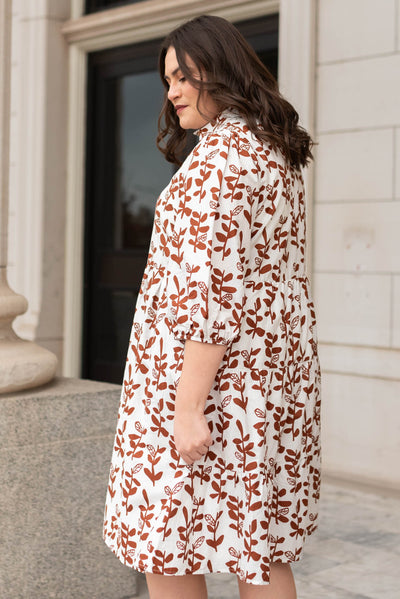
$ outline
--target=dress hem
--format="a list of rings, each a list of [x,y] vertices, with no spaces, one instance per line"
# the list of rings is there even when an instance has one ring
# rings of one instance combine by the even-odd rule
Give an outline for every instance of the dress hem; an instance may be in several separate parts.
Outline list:
[[[195,572],[179,571],[173,574],[165,573],[161,573],[148,567],[144,568],[137,564],[128,564],[124,558],[115,550],[113,546],[108,543],[106,539],[103,539],[106,545],[118,559],[122,564],[142,574],[151,573],[167,576],[181,576],[190,574],[194,575],[198,574],[202,575],[209,574],[234,574],[243,582],[257,586],[269,585],[269,582],[253,580],[241,580],[237,572],[226,567],[223,569],[211,570],[208,568],[196,570]],[[285,556],[285,558],[272,560],[270,563],[293,563],[298,562],[302,559],[304,546],[300,549],[300,552],[294,559],[290,559]],[[306,539],[318,529],[317,525],[311,532],[306,534],[303,539],[303,545]]]

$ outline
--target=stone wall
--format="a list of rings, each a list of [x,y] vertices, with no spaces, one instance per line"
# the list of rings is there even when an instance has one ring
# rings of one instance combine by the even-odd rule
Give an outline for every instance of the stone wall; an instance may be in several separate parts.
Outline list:
[[[394,0],[318,0],[318,21],[316,119],[317,141],[315,175],[314,254],[314,291],[319,323],[319,333],[324,387],[323,400],[324,462],[325,472],[349,478],[371,481],[384,486],[400,487],[398,460],[400,448],[400,247],[398,228],[400,221],[400,1]]]
[[[102,540],[102,523],[120,393],[120,386],[84,380],[61,378],[35,390],[0,397],[0,510],[1,516],[0,539],[0,597],[10,599],[126,599],[134,595],[136,588],[135,572],[121,564]]]

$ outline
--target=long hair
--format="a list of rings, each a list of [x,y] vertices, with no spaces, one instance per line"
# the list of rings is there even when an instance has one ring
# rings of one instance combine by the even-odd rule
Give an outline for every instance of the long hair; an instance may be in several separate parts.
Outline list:
[[[185,23],[171,32],[162,43],[159,56],[159,71],[165,90],[164,99],[158,123],[157,145],[168,161],[179,165],[181,155],[186,143],[186,131],[180,127],[179,119],[172,104],[168,99],[168,84],[164,78],[165,72],[165,56],[170,46],[174,47],[179,66],[186,79],[199,90],[199,98],[206,91],[214,101],[220,113],[227,108],[236,110],[245,120],[252,133],[261,141],[269,142],[274,148],[279,148],[288,162],[296,168],[307,165],[312,158],[311,150],[313,143],[307,131],[298,125],[299,117],[293,106],[280,94],[276,80],[234,25],[220,17],[203,15]],[[190,57],[201,76],[197,79],[187,66],[186,56]]]

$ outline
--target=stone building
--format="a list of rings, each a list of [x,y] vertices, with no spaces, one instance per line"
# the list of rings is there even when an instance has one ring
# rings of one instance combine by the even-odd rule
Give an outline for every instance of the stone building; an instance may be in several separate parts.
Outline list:
[[[12,288],[27,297],[30,308],[13,323],[18,334],[52,350],[59,357],[59,375],[120,383],[138,284],[143,270],[152,212],[157,193],[172,174],[154,149],[155,124],[161,90],[155,71],[158,40],[183,20],[202,13],[217,14],[236,22],[272,70],[276,68],[282,92],[296,105],[303,123],[317,140],[315,165],[307,171],[309,267],[319,323],[320,352],[323,372],[323,459],[324,474],[397,489],[400,485],[400,244],[400,0],[144,0],[135,2],[104,0],[14,0],[12,4],[12,36],[9,235],[8,279]]]

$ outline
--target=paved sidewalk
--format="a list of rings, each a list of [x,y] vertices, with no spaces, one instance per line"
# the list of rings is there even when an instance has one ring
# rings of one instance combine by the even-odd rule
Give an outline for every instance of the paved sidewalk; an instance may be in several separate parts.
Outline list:
[[[322,487],[319,530],[307,540],[303,554],[303,558],[292,566],[297,585],[298,599],[400,599],[400,498],[366,492],[352,489],[346,486],[324,483]],[[208,589],[209,599],[235,599],[239,597],[237,589],[236,576],[229,574],[212,574],[206,576]],[[139,582],[139,590],[138,599],[148,599],[145,581],[141,574]]]

